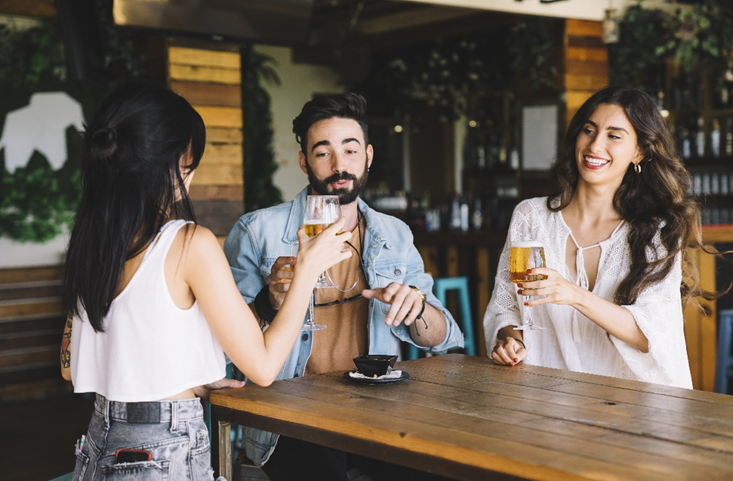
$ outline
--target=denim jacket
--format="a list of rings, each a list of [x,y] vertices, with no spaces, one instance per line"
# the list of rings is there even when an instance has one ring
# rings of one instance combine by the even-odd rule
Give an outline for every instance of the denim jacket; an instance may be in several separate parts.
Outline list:
[[[433,281],[431,276],[425,273],[422,260],[413,242],[413,236],[408,226],[398,219],[375,211],[359,198],[358,206],[367,223],[364,241],[363,265],[370,288],[385,287],[393,282],[416,286],[427,295],[427,302],[442,312],[447,320],[446,337],[440,344],[431,348],[416,346],[431,353],[440,353],[452,348],[464,347],[463,335],[452,316],[432,293]],[[266,279],[278,257],[290,255],[291,244],[297,240],[297,231],[304,218],[306,188],[298,194],[294,201],[246,214],[238,220],[224,243],[224,250],[239,290],[249,304],[267,283]],[[369,353],[398,355],[401,341],[414,344],[405,325],[388,326],[383,322],[391,305],[373,299],[369,301],[368,330]],[[244,427],[243,438],[247,456],[258,465],[264,464],[272,453],[278,438],[277,434]],[[303,376],[312,348],[312,334],[302,331],[276,380]]]

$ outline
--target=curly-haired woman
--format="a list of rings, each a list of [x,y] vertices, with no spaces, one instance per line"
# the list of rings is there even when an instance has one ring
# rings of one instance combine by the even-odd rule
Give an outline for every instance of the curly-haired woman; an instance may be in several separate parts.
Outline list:
[[[640,90],[609,86],[592,95],[575,114],[569,126],[561,152],[551,168],[560,192],[548,197],[524,200],[516,207],[498,269],[495,289],[484,319],[487,347],[495,363],[512,366],[519,362],[682,387],[692,388],[683,328],[683,299],[699,293],[695,267],[687,260],[686,249],[691,242],[700,244],[699,207],[689,193],[690,177],[675,150],[673,139],[652,99]],[[509,280],[509,250],[512,243],[531,239],[543,242],[548,267],[532,269],[532,274],[546,276],[543,280],[519,283],[516,290]],[[520,303],[532,307],[532,317],[544,330],[522,331],[513,329],[519,322]]]

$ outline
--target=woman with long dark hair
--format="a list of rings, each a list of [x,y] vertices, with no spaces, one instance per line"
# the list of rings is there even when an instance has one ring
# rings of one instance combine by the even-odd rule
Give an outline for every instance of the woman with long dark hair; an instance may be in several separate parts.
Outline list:
[[[673,139],[652,99],[640,90],[610,86],[592,95],[575,114],[568,128],[562,149],[551,170],[560,190],[554,196],[524,200],[515,209],[498,270],[495,289],[484,319],[487,347],[495,363],[513,366],[523,360],[531,364],[692,388],[683,328],[682,302],[699,293],[696,270],[687,257],[686,247],[701,242],[699,206],[689,193],[690,176],[675,150]],[[545,248],[547,267],[531,269],[531,275],[546,276],[543,280],[519,283],[516,288],[509,282],[509,250],[513,241],[540,240]],[[532,317],[544,330],[519,331],[513,328],[519,323],[519,302],[531,308]]]
[[[74,479],[93,480],[122,475],[134,479],[212,480],[208,435],[199,398],[200,386],[220,387],[225,376],[225,353],[252,382],[267,386],[274,380],[297,338],[318,273],[351,255],[342,246],[351,234],[336,235],[344,223],[343,218],[316,238],[307,238],[302,227],[298,233],[300,245],[289,293],[273,324],[263,333],[237,288],[221,247],[210,230],[196,225],[188,187],[205,149],[205,130],[201,117],[184,98],[153,82],[137,81],[118,87],[102,103],[85,132],[82,163],[83,194],[70,238],[65,275],[65,298],[71,310],[62,348],[62,370],[73,382],[75,392],[96,392],[95,408],[87,435],[78,444]]]

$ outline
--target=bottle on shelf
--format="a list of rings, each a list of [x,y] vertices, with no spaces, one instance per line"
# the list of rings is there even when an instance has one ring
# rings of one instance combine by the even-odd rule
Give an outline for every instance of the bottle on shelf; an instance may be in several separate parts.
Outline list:
[[[725,120],[725,138],[724,151],[726,156],[733,156],[733,116],[728,116]]]
[[[455,193],[452,199],[450,213],[450,228],[453,230],[459,230],[461,227],[461,212],[460,198],[458,193]]]
[[[695,143],[695,154],[697,158],[703,158],[705,155],[705,137],[704,120],[702,116],[703,115],[699,115],[696,122],[694,137]]]
[[[480,230],[483,226],[483,221],[482,204],[481,200],[478,196],[474,201],[473,207],[473,211],[471,217],[471,221],[473,229]]]
[[[721,132],[720,123],[719,119],[715,118],[712,121],[712,128],[710,136],[710,144],[711,152],[712,156],[716,158],[720,157],[721,149],[720,151],[721,136]]]
[[[460,200],[460,230],[465,232],[469,230],[469,206],[467,201],[465,197],[461,195]]]
[[[516,147],[512,148],[510,152],[509,161],[510,169],[513,170],[518,170],[519,168],[519,155],[518,150]]]

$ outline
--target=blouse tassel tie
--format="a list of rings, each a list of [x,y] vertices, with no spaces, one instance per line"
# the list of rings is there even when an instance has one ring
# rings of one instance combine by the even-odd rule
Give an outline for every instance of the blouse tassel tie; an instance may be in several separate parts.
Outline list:
[[[576,254],[576,285],[586,290],[589,290],[589,282],[584,263],[584,251],[590,249],[601,246],[599,243],[582,248],[579,245],[571,231],[570,236],[577,249]],[[572,337],[575,343],[581,343],[580,322],[578,319],[578,311],[574,309],[571,320]]]

